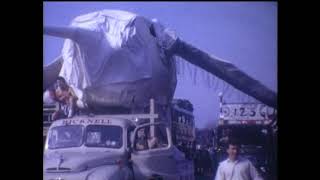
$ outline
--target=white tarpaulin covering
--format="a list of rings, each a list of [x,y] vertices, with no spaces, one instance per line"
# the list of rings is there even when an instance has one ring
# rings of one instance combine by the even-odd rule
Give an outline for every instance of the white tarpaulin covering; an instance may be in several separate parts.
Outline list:
[[[68,84],[72,86],[76,91],[77,95],[81,98],[84,90],[88,90],[86,101],[93,101],[98,104],[111,105],[119,105],[132,106],[132,103],[136,104],[148,104],[151,97],[155,98],[160,103],[166,103],[173,95],[176,84],[176,77],[175,73],[174,62],[164,55],[163,48],[168,48],[170,44],[167,37],[161,34],[163,27],[155,21],[151,22],[144,18],[128,12],[111,10],[105,10],[80,16],[74,19],[71,23],[71,27],[74,27],[70,39],[66,39],[62,51],[63,63],[59,75],[65,78]],[[154,37],[150,32],[150,26],[155,23],[154,28],[155,33],[160,36]],[[81,31],[89,30],[85,32]]]
[[[60,37],[66,39],[62,52],[62,58],[45,68],[44,74],[45,86],[52,83],[57,75],[57,69],[61,69],[59,75],[65,78],[68,83],[74,88],[79,98],[89,105],[118,106],[132,108],[136,106],[143,107],[149,104],[149,99],[154,98],[156,103],[165,105],[169,103],[173,96],[176,85],[176,67],[173,55],[179,56],[190,63],[198,67],[219,78],[244,93],[249,95],[267,105],[276,108],[277,106],[277,95],[258,81],[251,77],[231,63],[210,55],[176,37],[175,33],[169,29],[164,27],[155,20],[150,21],[142,17],[128,12],[112,10],[105,10],[80,16],[74,19],[69,27],[45,27],[44,34]]]

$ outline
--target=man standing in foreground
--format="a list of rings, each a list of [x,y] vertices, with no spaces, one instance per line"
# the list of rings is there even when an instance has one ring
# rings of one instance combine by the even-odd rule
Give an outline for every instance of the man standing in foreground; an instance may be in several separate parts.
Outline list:
[[[241,157],[239,157],[240,145],[235,141],[230,139],[228,143],[227,151],[228,155],[228,158],[220,163],[216,175],[215,180],[262,180],[262,178],[258,173],[256,169],[250,161]]]

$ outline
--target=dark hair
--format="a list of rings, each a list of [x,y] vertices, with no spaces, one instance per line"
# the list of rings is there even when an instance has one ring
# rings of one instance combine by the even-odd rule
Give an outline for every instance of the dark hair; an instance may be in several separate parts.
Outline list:
[[[58,87],[58,82],[57,84],[58,81],[62,81],[62,84],[66,85],[64,86],[68,86],[68,85],[66,81],[63,77],[59,76],[56,78],[56,82],[54,83],[54,88],[57,89]]]
[[[235,138],[230,138],[227,144],[229,148],[230,145],[232,145],[240,147],[240,142]]]
[[[56,80],[56,81],[60,80],[64,82],[65,84],[66,82],[66,81],[63,77],[59,76],[58,76]]]

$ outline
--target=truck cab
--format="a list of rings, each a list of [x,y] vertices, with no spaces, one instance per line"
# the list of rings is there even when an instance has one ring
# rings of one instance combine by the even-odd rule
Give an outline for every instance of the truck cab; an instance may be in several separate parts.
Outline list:
[[[57,179],[55,178],[69,179],[132,179],[133,175],[128,166],[129,157],[129,153],[127,137],[130,130],[134,127],[133,123],[128,120],[113,118],[109,118],[101,116],[91,117],[80,116],[69,119],[63,119],[53,122],[49,129],[45,145],[44,162],[44,179]]]
[[[185,158],[184,154],[176,148],[172,141],[172,137],[170,125],[164,122],[153,122],[157,118],[157,114],[149,114],[129,114],[115,115],[75,116],[71,118],[61,119],[53,122],[48,131],[44,149],[44,158],[43,175],[45,180],[61,179],[92,180],[90,179],[99,180],[115,179],[124,180],[165,179],[194,179],[193,172],[193,164]]]

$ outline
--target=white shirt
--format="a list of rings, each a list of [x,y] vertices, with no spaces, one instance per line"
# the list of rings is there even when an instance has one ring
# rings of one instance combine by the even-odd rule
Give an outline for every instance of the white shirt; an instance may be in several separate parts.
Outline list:
[[[250,161],[246,159],[240,158],[238,158],[238,160],[232,162],[230,159],[228,159],[220,163],[216,174],[215,180],[263,180],[261,176],[258,173],[256,169]]]

